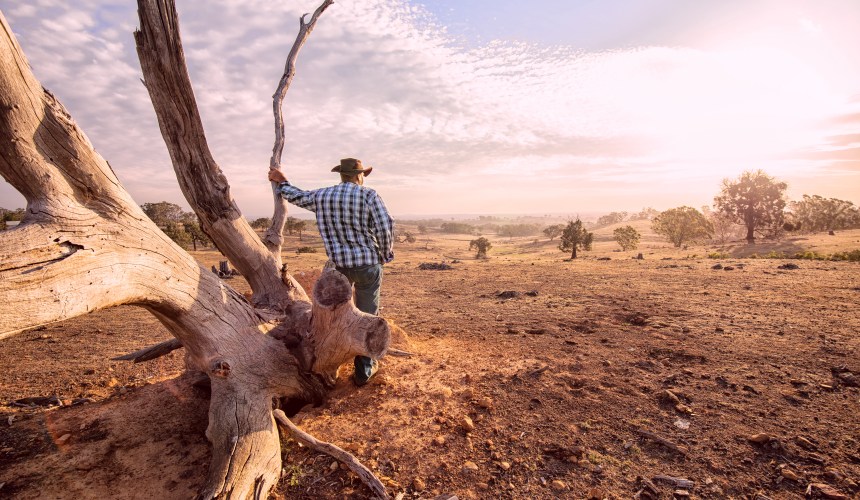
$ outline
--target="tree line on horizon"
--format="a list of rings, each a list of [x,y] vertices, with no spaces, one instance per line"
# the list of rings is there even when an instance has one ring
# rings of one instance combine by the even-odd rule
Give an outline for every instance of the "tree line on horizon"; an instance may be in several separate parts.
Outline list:
[[[501,218],[480,215],[478,225],[455,220],[429,219],[417,222],[419,233],[425,234],[432,226],[447,234],[464,234],[481,236],[481,232],[492,232],[501,237],[525,237],[543,234],[551,241],[560,237],[559,250],[571,252],[571,258],[576,258],[576,249],[590,250],[593,240],[592,230],[614,225],[626,221],[650,220],[652,230],[677,247],[692,243],[714,240],[722,243],[743,236],[750,245],[758,238],[777,239],[791,232],[829,232],[860,227],[860,210],[850,201],[804,194],[800,200],[788,201],[784,195],[788,185],[760,170],[743,172],[737,179],[724,179],[712,207],[704,205],[701,210],[687,206],[675,207],[661,212],[649,206],[636,213],[620,211],[602,215],[594,222],[582,221],[579,217],[564,224],[555,224],[545,227],[538,223],[499,224]],[[198,245],[211,246],[211,241],[202,229],[195,214],[183,211],[179,205],[164,201],[142,204],[141,208],[169,237],[182,247],[196,250]],[[613,238],[624,251],[637,249],[641,236],[631,225],[614,229]],[[27,212],[22,208],[11,210],[0,208],[0,230],[7,228],[7,221],[21,221]],[[288,216],[285,227],[289,234],[297,233],[301,239],[310,222]],[[271,226],[271,219],[264,217],[249,222],[254,229],[263,230]],[[471,246],[484,258],[491,245],[479,239]],[[416,236],[406,232],[397,241],[413,243]]]

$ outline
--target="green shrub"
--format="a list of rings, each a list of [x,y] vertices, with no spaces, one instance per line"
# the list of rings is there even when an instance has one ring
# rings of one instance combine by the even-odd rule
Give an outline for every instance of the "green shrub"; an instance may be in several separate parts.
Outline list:
[[[313,247],[308,246],[305,246],[297,248],[296,252],[299,254],[306,253],[316,253],[317,249]]]
[[[830,260],[849,261],[856,262],[860,262],[860,249],[855,249],[855,250],[843,252],[839,252],[835,253],[830,256]]]
[[[718,251],[716,252],[711,252],[706,256],[710,259],[725,259],[730,257],[730,254],[724,252],[720,252]]]

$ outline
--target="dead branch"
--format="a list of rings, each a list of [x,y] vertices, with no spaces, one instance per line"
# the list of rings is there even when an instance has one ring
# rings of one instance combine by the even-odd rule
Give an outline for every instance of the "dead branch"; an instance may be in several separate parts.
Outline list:
[[[280,425],[295,439],[306,446],[318,452],[326,454],[344,464],[354,473],[359,476],[363,483],[378,497],[384,499],[390,498],[386,492],[385,487],[379,479],[353,455],[337,446],[329,443],[320,441],[303,431],[290,421],[288,417],[279,409],[273,412],[275,418]]]
[[[152,360],[165,355],[175,350],[183,347],[181,341],[175,338],[125,355],[112,358],[110,360],[119,361],[131,361],[135,363],[138,363]]]
[[[178,17],[173,0],[138,0],[140,27],[134,34],[137,50],[149,95],[182,192],[199,219],[202,227],[218,248],[248,281],[253,291],[253,303],[257,306],[266,306],[283,310],[296,300],[309,300],[298,282],[289,287],[281,280],[279,259],[270,252],[244,218],[231,197],[229,184],[210,152],[187,70],[179,29]]]
[[[637,433],[662,445],[679,454],[686,456],[688,451],[685,447],[678,445],[671,441],[658,435],[646,430],[641,429],[637,429]]]
[[[282,155],[285,139],[285,131],[282,107],[284,98],[295,75],[297,58],[299,52],[315,27],[319,16],[332,4],[334,0],[325,0],[315,11],[310,21],[306,23],[304,19],[308,14],[303,15],[299,20],[300,27],[299,32],[286,60],[285,69],[273,97],[273,107],[275,130],[275,141],[270,162],[270,169],[280,169]],[[264,235],[263,240],[265,244],[275,257],[279,264],[283,238],[283,230],[285,225],[287,212],[287,203],[278,192],[276,183],[272,183],[274,202],[274,212],[271,225]]]

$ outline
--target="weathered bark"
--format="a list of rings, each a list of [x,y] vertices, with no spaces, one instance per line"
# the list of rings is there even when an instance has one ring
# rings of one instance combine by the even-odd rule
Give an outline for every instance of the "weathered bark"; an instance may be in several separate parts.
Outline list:
[[[138,0],[138,9],[141,26],[134,34],[146,86],[149,93],[183,194],[199,218],[201,226],[217,247],[249,282],[253,292],[254,305],[283,308],[295,300],[308,300],[304,291],[291,277],[286,284],[279,278],[280,258],[267,249],[241,213],[230,195],[229,184],[212,156],[207,143],[188,74],[179,33],[178,17],[172,0]]]
[[[295,75],[295,65],[300,50],[313,30],[320,15],[332,4],[334,0],[324,0],[314,13],[309,22],[305,22],[306,14],[299,19],[299,31],[287,59],[284,72],[273,97],[273,109],[275,128],[275,141],[270,162],[270,169],[280,169],[282,155],[285,139],[285,133],[282,106],[284,98]],[[272,183],[274,202],[274,212],[270,228],[267,230],[263,239],[267,247],[272,253],[280,264],[281,260],[280,255],[283,242],[283,232],[287,216],[287,203],[277,190],[277,183]]]
[[[95,150],[60,103],[37,82],[5,18],[0,13],[0,174],[27,199],[26,217],[18,227],[0,234],[0,339],[36,326],[124,303],[146,307],[177,339],[148,352],[134,353],[136,360],[183,345],[191,367],[210,375],[212,392],[207,436],[213,444],[213,460],[201,496],[207,498],[265,497],[280,474],[281,462],[277,431],[272,414],[272,398],[291,397],[317,402],[324,394],[333,370],[357,354],[378,357],[384,355],[389,339],[388,323],[356,311],[345,276],[328,272],[313,292],[324,300],[315,307],[289,273],[281,273],[276,259],[250,228],[229,196],[229,185],[209,153],[184,64],[174,5],[170,1],[140,0],[141,30],[135,34],[147,85],[181,187],[210,237],[252,285],[254,306],[188,255],[157,228],[127,193],[106,161]]]

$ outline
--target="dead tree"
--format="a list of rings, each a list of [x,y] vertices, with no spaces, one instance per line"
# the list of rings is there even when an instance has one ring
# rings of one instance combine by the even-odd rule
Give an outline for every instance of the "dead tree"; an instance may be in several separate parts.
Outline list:
[[[207,498],[265,497],[281,472],[280,444],[272,408],[273,398],[290,397],[317,402],[331,385],[339,365],[359,354],[374,357],[384,356],[390,338],[389,326],[383,319],[360,312],[353,304],[349,283],[337,272],[324,272],[313,291],[313,301],[280,264],[279,235],[271,236],[268,247],[252,230],[231,198],[229,184],[209,151],[184,60],[176,11],[172,0],[138,0],[140,28],[135,37],[143,74],[181,189],[211,240],[248,282],[253,292],[250,302],[193,259],[154,225],[122,186],[109,164],[99,155],[59,101],[36,80],[4,16],[0,20],[0,174],[27,199],[26,215],[19,226],[0,235],[0,339],[27,329],[124,303],[147,308],[177,339],[147,351],[152,358],[179,346],[185,347],[190,366],[209,375],[212,389],[207,436],[213,446],[213,458],[201,496]],[[300,18],[300,32],[287,66],[294,67],[295,55],[320,15],[332,2],[325,0],[308,23]],[[277,109],[284,95],[274,95]],[[276,143],[284,141],[282,125]]]

